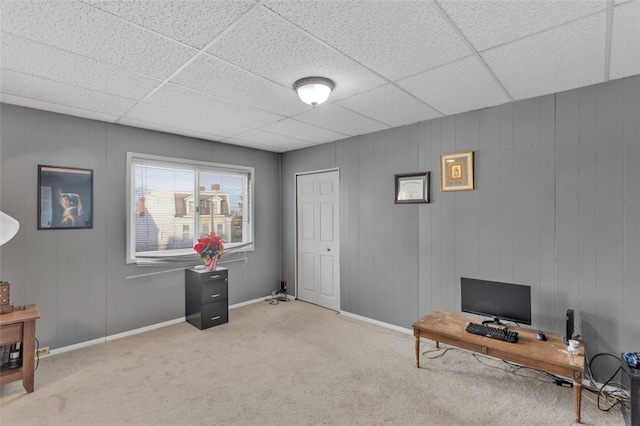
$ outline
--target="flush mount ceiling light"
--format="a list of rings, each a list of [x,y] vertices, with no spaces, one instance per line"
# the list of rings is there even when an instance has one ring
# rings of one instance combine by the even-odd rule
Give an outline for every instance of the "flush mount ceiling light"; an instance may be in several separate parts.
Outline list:
[[[307,77],[298,80],[293,84],[293,88],[297,92],[300,99],[307,104],[315,106],[320,104],[326,101],[335,86],[334,82],[329,79],[322,77]]]

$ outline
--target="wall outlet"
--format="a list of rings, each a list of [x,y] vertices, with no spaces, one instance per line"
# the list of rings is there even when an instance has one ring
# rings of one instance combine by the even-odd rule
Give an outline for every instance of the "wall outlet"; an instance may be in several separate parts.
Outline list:
[[[36,351],[36,356],[42,356],[49,355],[50,351],[50,349],[47,345],[47,347],[40,348],[37,350]]]

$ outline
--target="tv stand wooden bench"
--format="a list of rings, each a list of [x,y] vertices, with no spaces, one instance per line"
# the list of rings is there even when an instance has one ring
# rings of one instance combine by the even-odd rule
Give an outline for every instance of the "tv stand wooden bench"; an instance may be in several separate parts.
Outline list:
[[[433,311],[413,323],[415,341],[416,367],[420,368],[420,337],[435,341],[438,348],[440,342],[540,370],[563,377],[571,378],[573,382],[575,409],[575,421],[579,423],[581,419],[581,395],[584,370],[584,344],[580,341],[579,354],[573,355],[568,353],[562,336],[549,333],[545,333],[548,340],[544,341],[537,340],[535,336],[536,331],[524,328],[517,328],[518,336],[518,343],[510,343],[469,333],[465,330],[469,322],[480,322],[479,318],[456,313]]]

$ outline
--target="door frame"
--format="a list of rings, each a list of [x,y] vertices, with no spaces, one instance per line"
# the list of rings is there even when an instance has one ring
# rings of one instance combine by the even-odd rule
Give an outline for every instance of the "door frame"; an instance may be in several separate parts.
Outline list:
[[[338,166],[334,168],[320,169],[294,173],[293,179],[294,199],[293,207],[295,220],[294,221],[294,282],[294,298],[298,301],[298,208],[298,199],[297,190],[298,176],[325,173],[334,171],[338,173],[338,185],[340,182],[340,170]],[[340,190],[339,193],[338,199],[339,205],[338,217],[340,221],[340,208],[341,210]],[[341,242],[341,223],[338,228],[338,236]],[[341,249],[337,260],[340,268]],[[341,284],[339,280],[337,292],[341,292]]]

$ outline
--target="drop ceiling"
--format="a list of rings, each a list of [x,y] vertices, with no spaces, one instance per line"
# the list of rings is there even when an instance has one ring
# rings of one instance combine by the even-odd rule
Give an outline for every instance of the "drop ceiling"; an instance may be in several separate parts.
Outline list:
[[[640,74],[640,0],[514,1],[499,0],[375,1],[188,0],[184,1],[51,1],[1,0],[0,101],[87,118],[277,152],[284,152],[404,125]],[[314,108],[301,102],[291,87],[297,79],[310,76],[324,76],[337,84],[328,101]]]

